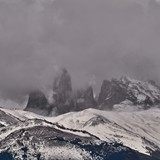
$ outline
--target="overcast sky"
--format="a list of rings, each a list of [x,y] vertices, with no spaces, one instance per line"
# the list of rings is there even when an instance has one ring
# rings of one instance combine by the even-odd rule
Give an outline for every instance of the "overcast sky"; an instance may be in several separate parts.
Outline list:
[[[103,79],[110,79],[113,77],[119,77],[123,75],[127,75],[135,78],[144,80],[151,79],[158,81],[160,80],[160,5],[153,0],[78,0],[0,0],[0,87],[8,88],[37,87],[41,85],[51,84],[54,76],[58,68],[66,67],[71,74],[74,85],[78,86],[85,85],[91,80],[96,81],[99,86]]]

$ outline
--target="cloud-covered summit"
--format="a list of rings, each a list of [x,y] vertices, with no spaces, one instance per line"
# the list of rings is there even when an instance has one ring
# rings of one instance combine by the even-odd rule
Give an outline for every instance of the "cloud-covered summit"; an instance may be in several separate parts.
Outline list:
[[[155,0],[148,0],[147,5],[143,1],[123,0],[87,0],[81,0],[77,1],[73,0],[5,0],[0,0],[0,88],[30,88],[37,87],[41,85],[52,84],[54,76],[58,67],[66,67],[72,75],[74,85],[79,86],[84,85],[94,78],[98,85],[104,79],[108,79],[126,74],[132,77],[140,79],[154,79],[158,81],[160,77],[159,74],[160,66],[159,62],[160,56],[160,47],[159,43],[160,39],[160,23],[159,19],[160,11],[160,6]]]

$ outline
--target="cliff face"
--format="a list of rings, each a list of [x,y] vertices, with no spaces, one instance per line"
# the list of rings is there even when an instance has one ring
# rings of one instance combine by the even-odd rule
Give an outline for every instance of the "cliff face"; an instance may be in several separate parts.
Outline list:
[[[81,111],[85,109],[92,108],[96,108],[97,104],[94,98],[94,95],[92,87],[91,86],[86,89],[77,91],[76,95],[78,95],[73,98],[74,104],[74,110],[77,111]]]
[[[57,114],[60,114],[65,113],[69,111],[71,107],[70,104],[70,100],[72,92],[72,86],[71,77],[66,69],[63,69],[61,74],[55,78],[53,86],[53,90],[55,93],[54,97],[53,97],[55,100],[55,105],[57,112]]]
[[[98,103],[99,103],[101,109],[112,109],[112,108],[114,104],[118,104],[126,99],[127,96],[126,89],[119,84],[118,81],[114,80],[110,81],[104,80],[102,85],[100,94],[98,99]]]
[[[116,104],[120,104],[120,103],[125,101],[129,101],[134,105],[141,105],[145,107],[146,108],[153,106],[151,105],[156,105],[160,103],[160,90],[159,88],[153,81],[145,82],[140,81],[132,79],[128,77],[123,77],[119,80],[114,79],[110,81],[105,80],[102,85],[98,100],[98,103],[101,109],[113,109],[113,106]]]
[[[33,91],[35,92],[31,92],[29,95],[29,98],[28,103],[25,109],[27,111],[33,112],[37,114],[45,115],[49,115],[50,109],[51,107],[45,95],[45,94],[40,91]]]

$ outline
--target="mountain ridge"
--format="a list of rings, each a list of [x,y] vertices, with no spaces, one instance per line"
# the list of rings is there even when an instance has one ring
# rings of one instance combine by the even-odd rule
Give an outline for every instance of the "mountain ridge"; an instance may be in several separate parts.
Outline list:
[[[103,81],[99,95],[97,99],[95,98],[92,86],[88,86],[87,88],[74,90],[72,88],[71,77],[67,70],[63,70],[61,74],[55,80],[53,87],[52,94],[50,94],[50,99],[48,100],[44,93],[40,91],[31,93],[29,97],[30,97],[27,105],[25,110],[32,111],[38,113],[38,110],[43,110],[38,114],[46,115],[58,115],[73,111],[81,111],[88,108],[95,108],[103,110],[114,110],[119,105],[120,107],[122,103],[131,108],[136,109],[140,108],[143,109],[147,109],[159,104],[160,104],[160,87],[153,81],[147,81],[145,82],[137,80],[124,76],[119,79],[105,80]],[[52,103],[48,102],[51,101]]]
[[[53,86],[44,91],[40,89],[30,91],[28,97],[27,95],[25,101],[22,105],[25,111],[30,111],[37,114],[45,116],[52,116],[59,115],[74,111],[81,111],[85,109],[92,108],[103,110],[111,110],[122,111],[129,110],[127,111],[140,110],[144,110],[155,106],[160,104],[160,87],[153,81],[145,81],[145,82],[133,79],[123,75],[120,79],[104,80],[101,86],[100,93],[96,98],[92,86],[90,85],[85,88],[78,89],[74,89],[72,85],[72,81],[69,72],[64,68],[57,76],[54,80]],[[13,109],[12,104],[19,106],[9,99],[4,100],[0,97],[0,105],[3,107],[10,105]],[[26,104],[26,106],[23,105]]]

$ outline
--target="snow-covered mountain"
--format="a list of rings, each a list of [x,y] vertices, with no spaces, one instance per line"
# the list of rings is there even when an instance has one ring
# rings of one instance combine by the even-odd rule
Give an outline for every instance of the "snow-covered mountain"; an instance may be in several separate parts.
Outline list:
[[[139,106],[139,105],[144,109],[145,109],[149,108],[158,104],[160,104],[160,87],[156,85],[156,83],[152,81],[149,81],[145,82],[129,78],[130,77],[122,77],[118,80],[119,79],[112,79],[111,81],[105,80],[103,82],[99,96],[98,102],[101,109],[107,110],[111,110],[114,109],[114,105],[123,104],[127,104],[133,107],[135,106]]]
[[[29,94],[29,98],[24,99],[25,103],[27,106],[24,111],[20,110],[9,109],[0,108],[0,160],[7,160],[6,156],[14,159],[18,158],[23,159],[42,159],[46,160],[55,159],[78,159],[117,160],[117,156],[121,160],[140,160],[157,160],[160,156],[160,109],[158,108],[160,101],[160,87],[156,85],[153,81],[145,82],[132,79],[128,77],[122,77],[120,80],[114,79],[110,81],[105,80],[102,85],[98,100],[94,99],[92,86],[85,89],[74,91],[72,91],[71,80],[68,72],[64,70],[61,76],[56,79],[53,89],[47,94],[39,90]],[[3,98],[0,102],[4,108],[7,101],[3,101]],[[15,104],[10,101],[9,105]],[[55,114],[62,114],[56,117]]]
[[[131,112],[119,112],[105,111],[101,111],[93,109],[89,109],[81,112],[74,113],[70,113],[54,118],[54,121],[58,122],[58,123],[70,128],[79,129],[85,130],[95,135],[101,139],[101,140],[110,141],[122,142],[125,145],[131,148],[139,151],[143,153],[147,153],[148,155],[148,149],[155,150],[160,148],[160,129],[159,125],[160,121],[160,110],[155,108],[154,109],[150,109],[145,111]],[[49,121],[51,121],[50,118]]]
[[[37,159],[37,155],[47,160],[56,158],[59,159],[101,159],[112,160],[117,160],[116,156],[122,156],[119,160],[123,160],[128,157],[129,160],[143,160],[149,158],[151,153],[159,153],[160,149],[160,129],[159,125],[160,121],[160,109],[155,108],[144,111],[134,112],[124,112],[102,111],[94,109],[89,109],[79,112],[72,112],[56,117],[48,117],[40,116],[30,112],[15,110],[7,110],[1,108],[2,115],[0,120],[3,125],[0,129],[0,147],[1,155],[8,156],[12,153],[12,156],[18,157],[22,156],[27,156],[33,159]]]
[[[51,116],[56,114],[57,115],[63,114],[72,111],[81,111],[85,109],[92,108],[104,110],[117,110],[121,111],[130,110],[142,110],[147,109],[160,104],[160,87],[153,81],[148,81],[144,82],[127,77],[122,77],[119,79],[112,79],[111,81],[105,80],[103,81],[98,99],[97,100],[94,96],[93,90],[91,86],[87,87],[86,89],[72,90],[71,78],[68,72],[65,69],[55,80],[54,87],[50,91],[47,96],[41,91],[35,91],[29,94],[29,99],[27,105],[25,109],[26,111],[30,111],[40,115],[44,115]]]
[[[67,70],[63,69],[61,73],[57,75],[58,76],[54,79],[53,87],[44,89],[39,89],[27,92],[23,99],[16,101],[14,101],[8,98],[4,98],[0,96],[0,106],[6,108],[21,108],[25,110],[25,111],[29,111],[40,115],[49,116],[59,115],[73,111],[81,111],[85,109],[91,108],[105,110],[131,111],[136,110],[142,110],[150,108],[160,104],[160,87],[153,81],[148,81],[144,82],[127,77],[121,77],[120,79],[104,80],[102,84],[100,92],[98,97],[95,97],[92,86],[87,86],[86,88],[78,89],[73,89],[71,81],[71,77]],[[12,96],[17,96],[13,94]]]

